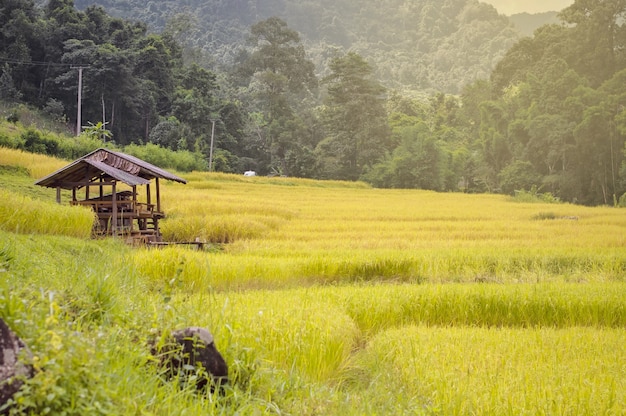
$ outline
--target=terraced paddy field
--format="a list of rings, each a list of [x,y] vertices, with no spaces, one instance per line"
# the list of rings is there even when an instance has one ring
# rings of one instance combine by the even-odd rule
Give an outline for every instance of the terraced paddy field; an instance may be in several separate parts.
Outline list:
[[[90,240],[91,212],[54,203],[55,191],[43,192],[31,184],[42,174],[34,167],[58,163],[0,148],[0,315],[29,344],[37,373],[15,398],[16,414],[356,414],[459,414],[536,415],[625,414],[626,408],[626,215],[624,209],[551,203],[494,195],[441,194],[424,191],[372,189],[363,184],[201,173],[184,174],[188,185],[162,184],[162,200],[168,218],[161,223],[166,241],[206,241],[209,248],[201,251],[180,245],[160,249],[127,246],[122,239]],[[209,328],[229,366],[231,381],[222,394],[197,393],[193,385],[164,381],[147,345],[153,337],[190,324]]]

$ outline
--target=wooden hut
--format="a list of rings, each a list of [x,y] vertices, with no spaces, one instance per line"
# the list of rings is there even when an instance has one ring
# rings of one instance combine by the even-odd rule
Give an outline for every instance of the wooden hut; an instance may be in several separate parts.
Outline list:
[[[185,184],[185,180],[136,157],[107,149],[101,148],[86,155],[63,168],[37,181],[38,185],[57,189],[57,202],[61,204],[61,189],[71,190],[72,194],[71,204],[91,207],[97,215],[97,220],[94,226],[94,235],[126,236],[136,242],[161,242],[161,234],[159,228],[159,220],[165,217],[161,207],[161,198],[159,184],[160,178]],[[79,192],[84,195],[83,199],[78,198]]]

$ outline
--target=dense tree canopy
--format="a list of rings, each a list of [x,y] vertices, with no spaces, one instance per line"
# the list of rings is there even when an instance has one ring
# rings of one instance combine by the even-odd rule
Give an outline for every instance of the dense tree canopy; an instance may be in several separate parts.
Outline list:
[[[249,95],[255,100],[257,111],[254,121],[263,146],[270,157],[265,166],[258,166],[261,171],[273,170],[277,173],[293,175],[308,176],[313,170],[304,168],[304,164],[310,163],[309,156],[312,150],[303,139],[307,137],[307,129],[302,119],[305,109],[301,103],[312,100],[318,83],[314,73],[314,65],[307,58],[298,33],[292,29],[281,19],[274,17],[255,24],[251,27],[249,41],[251,50],[238,66],[237,71],[249,91]]]
[[[349,53],[344,56],[335,58],[330,65],[331,73],[325,80],[328,92],[326,103],[325,116],[328,136],[320,146],[321,153],[325,163],[326,177],[355,180],[370,167],[381,160],[386,151],[390,148],[388,127],[384,103],[384,88],[377,82],[371,79],[372,67],[357,53]]]
[[[325,10],[306,2],[262,3],[247,1],[216,2],[221,16],[241,17],[252,10],[258,17],[282,7],[291,16],[307,12],[307,18],[298,20],[299,33],[278,15],[247,22],[246,41],[229,48],[230,62],[205,59],[200,47],[180,46],[180,41],[189,42],[197,26],[214,39],[214,46],[235,35],[219,24],[203,27],[201,20],[178,14],[161,34],[150,33],[146,24],[112,17],[102,8],[94,5],[78,11],[72,0],[53,0],[38,8],[32,0],[5,0],[0,8],[0,97],[5,102],[28,103],[76,125],[79,67],[83,74],[82,101],[83,124],[105,126],[118,144],[144,143],[187,152],[213,162],[214,170],[239,173],[251,169],[263,174],[366,181],[380,187],[433,189],[439,191],[491,192],[513,193],[524,190],[546,193],[562,200],[588,204],[626,203],[626,1],[577,0],[559,14],[563,24],[548,24],[512,45],[490,73],[477,71],[471,83],[457,76],[454,96],[428,87],[451,85],[435,67],[472,71],[471,56],[451,49],[450,43],[463,43],[463,50],[497,49],[503,40],[502,18],[490,7],[472,0],[400,2],[378,21],[363,17],[377,6],[371,2],[322,2],[339,13],[329,21]],[[146,13],[157,14],[170,8],[173,2],[148,2]],[[387,79],[403,80],[420,89],[392,89]],[[349,32],[343,19],[362,24],[358,32]],[[362,54],[376,40],[378,46]],[[330,36],[342,45],[327,43]],[[320,43],[310,43],[314,33]],[[316,61],[323,54],[325,64]]]
[[[163,30],[173,17],[187,23],[181,29],[186,33],[181,39],[186,45],[202,49],[211,61],[228,67],[236,60],[240,48],[244,47],[251,25],[277,16],[298,32],[319,77],[327,75],[334,51],[355,52],[372,64],[373,74],[387,88],[427,89],[453,93],[459,92],[464,85],[477,79],[487,77],[495,64],[520,35],[505,16],[499,15],[493,7],[477,0],[388,0],[383,3],[378,0],[227,0],[161,0],[157,1],[131,0],[75,0],[77,7],[82,10],[93,4],[101,5],[114,16],[137,19],[147,23],[156,30]]]

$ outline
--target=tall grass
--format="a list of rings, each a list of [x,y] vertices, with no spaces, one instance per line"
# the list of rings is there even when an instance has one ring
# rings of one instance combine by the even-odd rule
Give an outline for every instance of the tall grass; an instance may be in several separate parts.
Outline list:
[[[311,381],[328,381],[337,378],[340,370],[356,344],[360,333],[351,318],[338,307],[300,291],[275,292],[261,291],[253,294],[214,297],[217,306],[221,306],[220,319],[225,324],[223,328],[217,327],[217,333],[228,338],[223,332],[225,328],[235,333],[239,344],[255,345],[256,354],[272,366],[287,374],[293,374],[304,377]],[[191,305],[194,310],[201,311],[201,305]],[[211,307],[204,303],[204,309]],[[217,322],[214,316],[213,323]]]
[[[380,285],[359,288],[349,287],[332,292],[339,304],[344,305],[346,312],[365,334],[373,334],[388,328],[417,324],[437,326],[529,327],[557,327],[586,326],[616,328],[626,327],[626,303],[622,297],[626,290],[624,283],[596,284],[553,284],[494,285],[490,284],[442,285]]]
[[[2,267],[1,316],[9,321],[32,348],[42,371],[23,393],[22,409],[36,412],[47,407],[72,414],[129,414],[142,409],[159,414],[184,411],[205,413],[242,411],[263,414],[286,412],[302,414],[427,413],[461,414],[466,412],[512,414],[539,412],[556,400],[550,411],[573,414],[573,408],[592,414],[606,410],[616,412],[625,407],[617,393],[624,383],[623,372],[617,371],[624,358],[615,355],[626,325],[626,289],[623,283],[515,284],[334,285],[280,290],[214,291],[210,283],[215,266],[206,253],[173,247],[162,250],[135,250],[115,240],[86,241],[54,236],[32,237],[0,231]],[[149,356],[148,339],[152,333],[189,325],[209,327],[232,370],[233,384],[224,399],[196,396],[192,390],[161,382]],[[494,372],[501,367],[512,375],[497,380]],[[474,372],[471,378],[459,378],[470,365]],[[575,404],[558,399],[564,394],[577,398]],[[91,401],[83,401],[85,391],[91,391]],[[586,362],[597,370],[582,371]],[[533,385],[521,391],[525,381]],[[536,374],[528,369],[546,369]],[[54,399],[63,391],[64,400]]]
[[[289,178],[244,178],[235,175],[191,174],[188,185],[166,185],[163,198],[169,218],[162,222],[165,238],[180,241],[201,238],[217,244],[227,242],[226,253],[238,256],[236,262],[215,257],[212,262],[225,262],[236,266],[231,271],[227,263],[216,269],[228,281],[256,281],[258,276],[247,276],[241,269],[260,271],[253,263],[261,263],[268,283],[272,288],[274,279],[285,283],[290,278],[304,282],[318,281],[397,279],[410,282],[433,281],[494,281],[498,282],[560,280],[622,280],[624,275],[625,239],[620,230],[626,223],[626,219],[617,209],[583,207],[565,204],[518,203],[506,197],[491,195],[438,194],[424,191],[378,190],[329,184],[325,188],[312,186],[305,182],[296,186],[281,186],[277,181]],[[555,219],[536,220],[537,214],[546,211],[548,206]]]
[[[369,391],[374,402],[386,398],[387,392],[399,391],[392,413],[461,415],[465,414],[534,415],[538,414],[581,415],[622,414],[626,406],[624,369],[626,365],[626,354],[622,346],[626,339],[626,331],[575,327],[564,329],[545,328],[532,331],[503,328],[439,327],[410,326],[380,333],[354,361],[354,381]],[[609,360],[604,351],[613,351]],[[385,401],[379,405],[389,404]]]
[[[586,282],[624,282],[626,262],[618,250],[572,250],[566,255],[563,251],[535,250],[496,254],[490,249],[427,250],[412,252],[381,250],[365,252],[338,251],[334,253],[318,250],[307,253],[255,251],[254,242],[250,242],[249,252],[243,251],[232,252],[229,246],[220,251],[196,253],[183,249],[187,252],[185,269],[188,274],[194,273],[193,281],[203,281],[217,291],[256,289],[277,289],[303,286],[356,283],[493,283],[503,284],[507,283]],[[159,276],[162,267],[174,268],[179,262],[177,255],[154,254],[153,250],[137,250],[132,260],[141,263],[142,269],[147,276]]]
[[[89,238],[95,218],[93,211],[85,208],[65,206],[53,203],[34,200],[29,197],[13,194],[0,188],[0,229],[18,233],[50,234],[70,236],[78,238]]]
[[[65,166],[69,162],[59,159],[50,157],[45,155],[26,152],[19,150],[0,147],[0,165],[11,166],[19,166],[27,169],[32,178],[41,178]]]
[[[202,292],[211,289],[211,264],[203,253],[195,252],[186,248],[174,247],[169,247],[162,249],[153,249],[137,251],[130,256],[130,263],[147,284],[150,289],[170,294],[177,289],[192,292]]]

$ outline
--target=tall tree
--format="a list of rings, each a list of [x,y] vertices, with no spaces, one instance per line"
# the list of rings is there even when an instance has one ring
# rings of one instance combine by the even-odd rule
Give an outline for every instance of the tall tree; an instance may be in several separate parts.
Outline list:
[[[576,0],[573,4],[562,11],[559,15],[564,22],[574,26],[572,38],[572,59],[577,70],[591,81],[593,86],[599,86],[602,82],[607,80],[616,72],[626,67],[626,29],[623,24],[626,17],[626,0]]]
[[[216,95],[218,88],[215,74],[193,63],[181,71],[179,75],[179,81],[174,93],[172,103],[172,113],[183,125],[181,131],[181,137],[190,147],[194,146],[205,153],[208,158],[210,154],[210,139],[212,127],[211,119],[217,120],[219,109]],[[219,122],[215,128],[220,129]]]
[[[579,180],[582,186],[582,193],[577,197],[579,201],[589,204],[599,203],[608,204],[615,204],[620,195],[626,191],[619,178],[619,169],[624,157],[622,150],[626,141],[622,123],[626,106],[626,70],[622,70],[616,74],[602,85],[594,95],[595,101],[590,103],[584,108],[582,117],[574,131],[577,147]]]
[[[383,158],[390,145],[390,134],[385,107],[385,90],[380,83],[372,79],[372,67],[358,54],[351,52],[343,56],[335,58],[330,64],[331,74],[323,80],[327,86],[328,94],[325,111],[325,123],[328,135],[324,142],[320,144],[320,151],[323,155],[327,177],[334,177],[351,180],[356,180],[370,167]]]
[[[3,0],[0,5],[0,59],[6,63],[2,69],[5,87],[15,88],[15,92],[10,95],[30,100],[36,100],[39,92],[37,80],[42,68],[29,63],[40,60],[43,48],[39,35],[40,24],[39,17],[32,0]]]
[[[299,132],[302,128],[303,122],[299,114],[303,108],[302,102],[311,102],[312,95],[317,86],[317,80],[314,74],[314,65],[307,58],[298,33],[288,27],[284,21],[275,16],[251,26],[250,44],[253,49],[239,67],[239,73],[244,75],[249,81],[249,89],[255,100],[255,108],[258,112],[256,119],[258,133],[263,136],[264,147],[271,157],[270,166],[284,174],[297,174],[290,171],[287,159],[297,157],[306,144],[298,141],[301,136]]]

